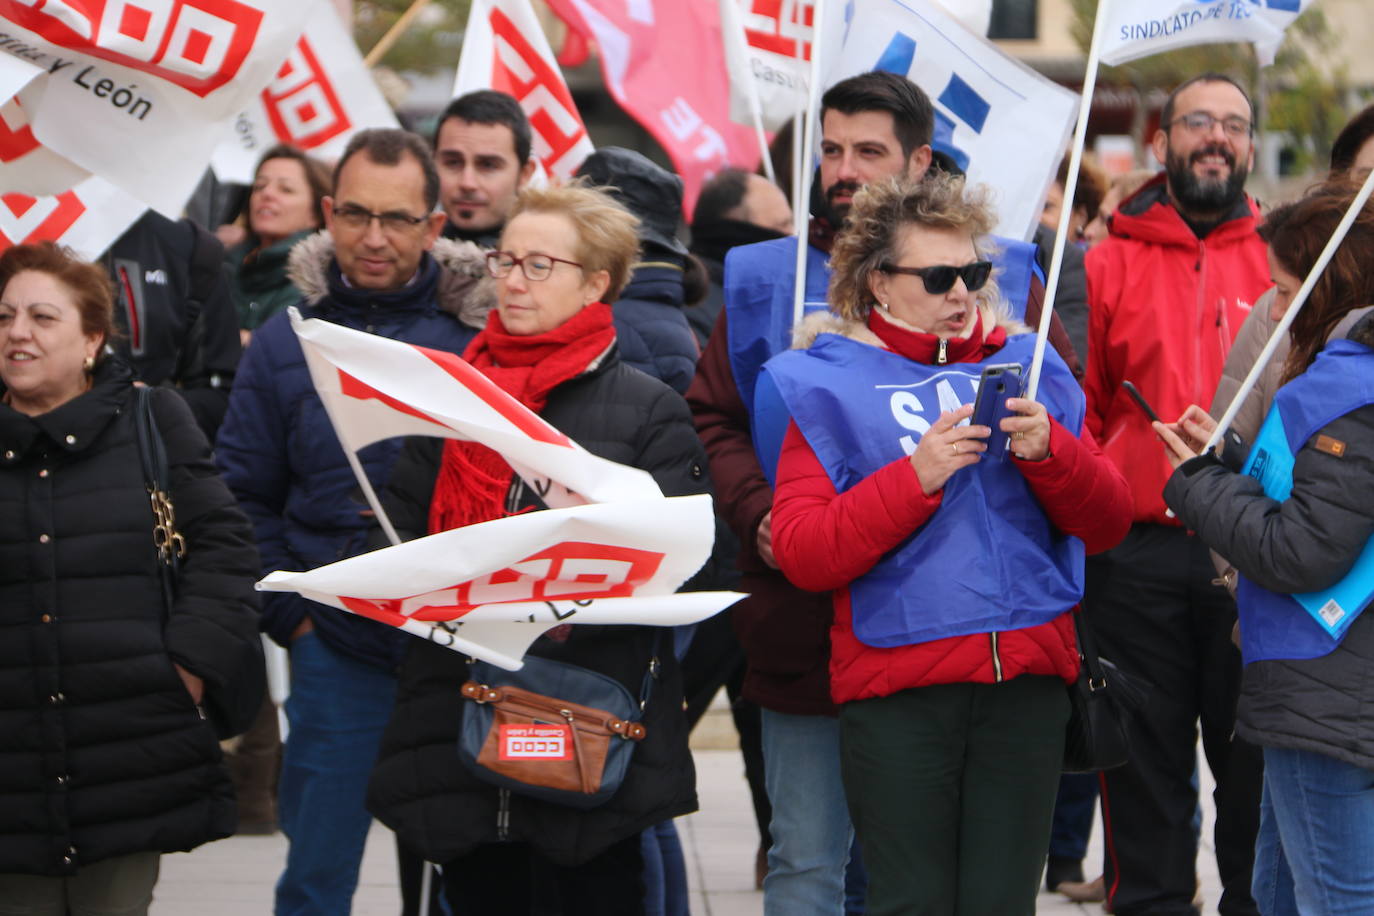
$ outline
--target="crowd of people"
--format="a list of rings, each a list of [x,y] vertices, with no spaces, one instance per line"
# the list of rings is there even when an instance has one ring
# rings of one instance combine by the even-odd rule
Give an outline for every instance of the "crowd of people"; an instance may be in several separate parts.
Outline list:
[[[682,179],[630,149],[598,148],[568,183],[536,183],[530,123],[513,97],[486,89],[453,100],[430,142],[400,129],[362,130],[329,167],[288,146],[264,154],[238,221],[212,229],[148,213],[92,265],[49,243],[15,246],[0,256],[0,915],[147,913],[162,855],[239,833],[284,831],[290,848],[274,892],[278,916],[348,914],[373,818],[394,830],[404,914],[686,914],[686,880],[673,819],[698,807],[687,733],[721,686],[729,695],[759,829],[757,872],[766,916],[1033,914],[1041,883],[1126,916],[1198,913],[1198,738],[1215,779],[1221,914],[1374,914],[1373,623],[1361,615],[1335,636],[1299,600],[1362,574],[1374,522],[1374,208],[1365,207],[1218,451],[1202,448],[1374,163],[1374,106],[1355,117],[1337,142],[1327,180],[1267,212],[1244,191],[1254,154],[1254,108],[1242,85],[1221,73],[1193,77],[1170,93],[1151,143],[1162,170],[1106,178],[1085,169],[1070,200],[1061,166],[1034,243],[994,236],[995,207],[938,145],[930,97],[905,77],[874,71],[842,80],[822,95],[817,179],[804,238],[794,237],[787,194],[758,175],[727,169],[701,189],[685,240]],[[293,593],[252,591],[268,571],[311,569],[387,546],[314,385],[286,311],[455,355],[593,454],[649,472],[666,495],[713,494],[719,519],[713,557],[684,589],[739,589],[746,598],[698,628],[558,625],[533,642],[531,660],[595,674],[638,700],[634,748],[614,791],[586,805],[493,781],[458,754],[486,670],[465,656]],[[357,458],[403,541],[547,507],[498,453],[478,443],[419,437],[371,444]],[[1061,775],[1082,627],[1149,698],[1127,721],[1130,761],[1096,775]],[[1035,396],[1012,384],[1030,373],[1059,209],[1068,206],[1070,237]],[[290,655],[285,743],[265,675],[260,631]],[[1083,881],[1086,839],[1099,791],[1106,851],[1099,882]],[[1292,456],[1280,491],[1245,464],[1252,444]],[[794,322],[794,276],[801,263],[803,319]]]

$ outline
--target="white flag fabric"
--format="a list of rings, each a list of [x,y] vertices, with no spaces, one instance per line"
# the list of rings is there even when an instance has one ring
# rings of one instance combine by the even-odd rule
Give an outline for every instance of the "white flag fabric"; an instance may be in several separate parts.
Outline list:
[[[1313,0],[1113,0],[1102,4],[1099,14],[1108,16],[1101,54],[1102,62],[1114,66],[1143,57],[1193,45],[1213,43],[1248,42],[1253,44],[1261,66],[1270,66],[1283,39],[1285,30]]]
[[[72,248],[80,259],[94,261],[146,211],[145,205],[98,177],[88,177],[70,189],[56,195],[39,197],[16,193],[0,194],[0,252],[15,244],[51,241]]]
[[[344,448],[355,451],[377,441],[395,436],[424,435],[479,441],[498,451],[548,506],[559,507],[617,500],[663,498],[650,474],[594,456],[502,390],[478,370],[455,355],[368,334],[316,319],[302,319],[294,309],[289,312],[317,389]]]
[[[711,497],[702,495],[618,502],[528,513],[440,533],[305,572],[274,572],[258,583],[261,590],[294,591],[312,600],[383,622],[508,669],[518,669],[527,646],[546,629],[563,624],[636,624],[670,626],[695,623],[737,602],[743,596],[732,592],[672,593],[704,564],[712,550],[714,526]]]
[[[753,124],[750,84],[758,95],[762,124],[766,131],[778,131],[806,102],[809,86],[815,0],[718,0],[731,87],[730,118],[740,124]],[[942,8],[966,28],[980,35],[986,34],[991,14],[991,0],[942,0]],[[842,6],[841,0],[832,0],[832,5]]]
[[[903,74],[927,92],[934,104],[936,121],[933,147],[949,156],[967,172],[970,183],[984,183],[993,190],[999,219],[997,233],[1028,240],[1038,221],[1046,191],[1066,147],[1077,114],[1078,97],[1011,58],[982,37],[969,31],[938,5],[924,0],[854,0],[833,5],[835,15],[827,14],[829,33],[839,37],[839,50],[825,53],[825,87],[850,76],[875,69]]]
[[[251,184],[258,159],[271,147],[280,143],[292,145],[329,163],[340,157],[351,137],[361,129],[398,127],[398,121],[366,67],[354,39],[327,5],[316,12],[274,78],[253,103],[235,119],[233,131],[215,151],[212,162],[216,174],[222,181]]]
[[[0,106],[2,106],[15,96],[26,85],[46,71],[24,59],[7,55],[0,55]],[[0,145],[4,140],[0,139]]]
[[[516,97],[530,121],[533,133],[533,155],[548,175],[569,178],[594,148],[547,39],[528,0],[473,0],[455,79],[454,98],[478,89],[494,89]]]
[[[32,197],[58,195],[71,189],[91,176],[89,172],[42,145],[34,134],[24,105],[25,91],[4,103],[0,103],[0,193],[20,193]]]
[[[328,12],[323,0],[289,3],[272,0],[64,0],[0,0],[0,52],[32,63],[46,71],[26,86],[23,100],[34,138],[53,152],[172,218],[178,217],[232,119],[271,80],[310,16]],[[0,190],[33,193],[6,183]]]

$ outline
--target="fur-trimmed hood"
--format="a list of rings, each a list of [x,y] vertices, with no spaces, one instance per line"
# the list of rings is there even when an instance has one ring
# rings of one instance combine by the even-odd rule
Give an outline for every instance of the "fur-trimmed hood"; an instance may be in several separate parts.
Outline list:
[[[866,321],[858,321],[840,316],[828,310],[812,313],[793,329],[792,349],[808,349],[821,334],[834,334],[877,347],[886,347],[868,326]],[[984,328],[1003,327],[1008,336],[1032,332],[1031,328],[1010,315],[1004,307],[991,307],[980,304],[979,309]],[[888,313],[888,320],[896,326],[913,331],[920,330]]]
[[[437,291],[439,308],[453,315],[466,325],[480,329],[485,326],[488,312],[495,306],[494,290],[484,268],[485,252],[474,243],[438,238],[429,252],[440,268]],[[334,242],[328,231],[321,231],[304,239],[293,247],[288,260],[287,273],[292,283],[310,305],[316,304],[328,294],[328,268],[334,256]]]

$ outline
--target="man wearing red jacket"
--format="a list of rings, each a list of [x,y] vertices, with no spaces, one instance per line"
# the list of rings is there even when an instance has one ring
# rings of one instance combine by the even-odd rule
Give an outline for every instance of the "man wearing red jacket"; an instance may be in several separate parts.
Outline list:
[[[1242,189],[1253,159],[1252,107],[1244,91],[1226,75],[1204,74],[1178,86],[1165,104],[1152,148],[1167,170],[1122,203],[1110,222],[1110,236],[1086,257],[1090,315],[1086,426],[1131,485],[1134,505],[1132,531],[1118,548],[1088,561],[1085,601],[1105,656],[1152,685],[1152,696],[1134,730],[1130,764],[1102,774],[1107,904],[1118,916],[1196,913],[1196,745],[1200,718],[1204,750],[1217,781],[1216,851],[1224,891],[1218,910],[1227,915],[1257,913],[1249,891],[1260,790],[1260,760],[1255,749],[1232,738],[1241,659],[1230,638],[1237,612],[1225,589],[1213,583],[1207,548],[1167,515],[1161,492],[1170,470],[1146,416],[1121,387],[1132,381],[1162,418],[1173,420],[1191,403],[1208,404],[1234,336],[1269,282],[1265,246],[1256,233],[1260,210]]]

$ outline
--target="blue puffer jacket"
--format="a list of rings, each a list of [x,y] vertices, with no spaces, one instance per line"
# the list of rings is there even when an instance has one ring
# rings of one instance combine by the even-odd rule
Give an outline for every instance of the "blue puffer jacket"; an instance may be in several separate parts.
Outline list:
[[[217,460],[232,491],[253,522],[265,574],[274,570],[307,570],[364,552],[370,521],[355,478],[312,383],[302,350],[284,312],[271,318],[256,333],[241,365],[217,442]],[[422,262],[415,282],[400,290],[378,294],[343,286],[328,234],[322,233],[298,244],[290,258],[291,280],[306,298],[300,306],[303,317],[315,317],[409,343],[460,354],[486,318],[471,293],[482,271],[481,252],[474,246],[440,240]],[[286,646],[294,630],[308,614],[321,638],[338,652],[389,670],[397,665],[404,636],[390,627],[325,606],[290,593],[263,593],[263,628],[274,641]],[[371,445],[357,454],[374,488],[383,490],[403,440],[394,438]]]
[[[628,284],[613,304],[614,320],[621,361],[664,382],[681,394],[685,392],[693,379],[699,352],[696,339],[684,314],[683,270],[668,263],[650,262],[636,266]]]

